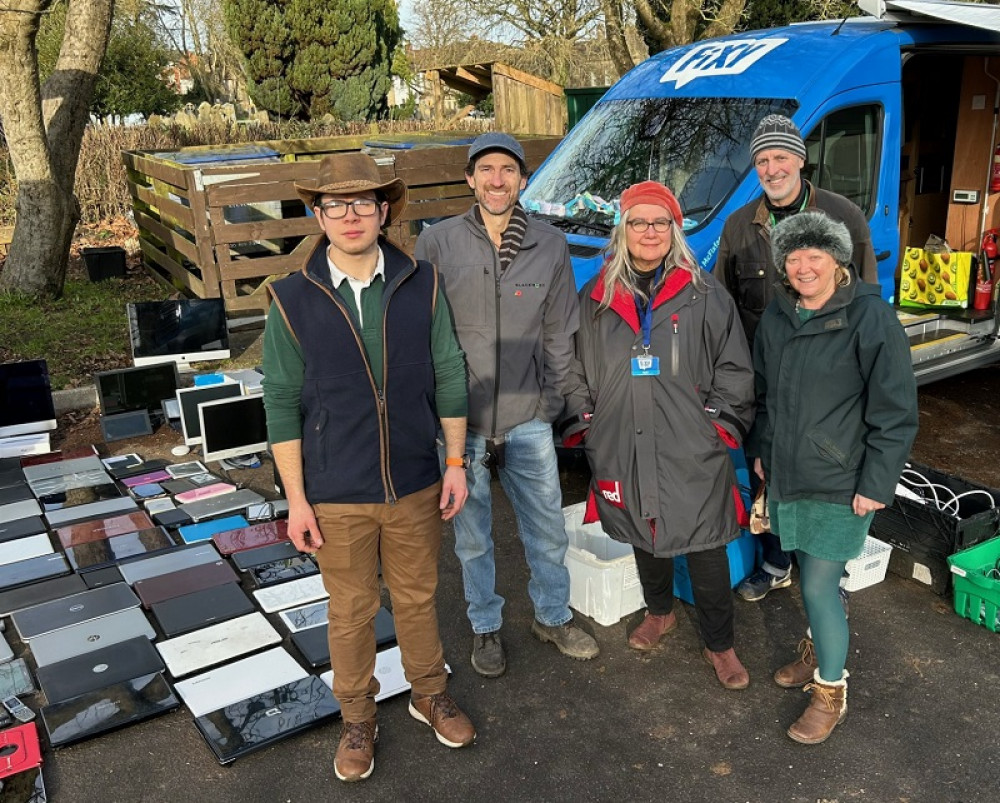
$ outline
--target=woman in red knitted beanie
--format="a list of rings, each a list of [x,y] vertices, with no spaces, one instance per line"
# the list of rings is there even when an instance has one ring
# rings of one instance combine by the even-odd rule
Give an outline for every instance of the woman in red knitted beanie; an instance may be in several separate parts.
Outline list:
[[[588,520],[597,518],[612,537],[632,545],[647,608],[645,617],[629,638],[630,648],[652,651],[678,623],[673,609],[674,556],[686,555],[705,658],[726,689],[745,689],[750,677],[734,652],[733,600],[726,544],[739,535],[739,495],[728,447],[738,447],[753,418],[753,372],[746,342],[732,298],[699,266],[684,238],[682,209],[673,193],[661,183],[646,181],[628,188],[620,198],[621,220],[612,233],[607,261],[598,275],[581,290],[581,324],[577,336],[577,390],[569,395],[568,409],[578,414],[593,411],[584,443],[592,473]]]

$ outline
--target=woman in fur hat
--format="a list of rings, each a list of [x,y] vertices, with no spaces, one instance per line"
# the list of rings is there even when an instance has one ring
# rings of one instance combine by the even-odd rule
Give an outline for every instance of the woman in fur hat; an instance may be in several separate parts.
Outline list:
[[[754,346],[757,404],[756,420],[748,445],[758,475],[766,481],[772,531],[779,534],[783,550],[796,552],[803,600],[815,648],[775,673],[775,682],[784,687],[804,686],[812,694],[808,708],[788,730],[790,738],[809,745],[824,741],[847,714],[847,659],[849,630],[837,590],[847,562],[861,553],[874,511],[892,503],[895,487],[917,431],[916,391],[907,338],[891,307],[881,298],[878,286],[860,282],[850,261],[853,246],[847,226],[818,211],[804,211],[777,224],[770,237],[775,264],[783,273],[783,285],[761,319]]]

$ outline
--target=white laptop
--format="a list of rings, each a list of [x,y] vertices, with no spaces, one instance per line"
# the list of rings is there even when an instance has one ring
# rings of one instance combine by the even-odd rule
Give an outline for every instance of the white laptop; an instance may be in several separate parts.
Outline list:
[[[0,566],[40,556],[55,553],[48,535],[44,533],[20,538],[0,544]]]
[[[328,623],[328,613],[329,603],[325,601],[320,601],[294,608],[280,611],[279,616],[284,622],[290,633],[296,632]]]
[[[380,685],[380,692],[374,697],[377,702],[407,691],[411,688],[405,677],[404,671],[401,661],[400,648],[397,646],[377,653],[374,674]],[[332,690],[334,673],[332,669],[320,675],[320,679]]]
[[[172,677],[181,677],[280,642],[281,636],[259,611],[160,642],[156,646]]]
[[[41,507],[36,499],[27,499],[16,502],[0,505],[0,523],[5,523],[27,518],[41,515],[42,511]]]
[[[323,584],[322,575],[317,574],[304,577],[300,579],[254,591],[253,595],[264,612],[271,613],[329,597]]]
[[[39,636],[30,642],[30,648],[38,666],[44,666],[139,636],[144,636],[151,640],[155,637],[155,631],[139,608],[133,608]]]
[[[138,560],[119,564],[119,569],[126,582],[132,585],[139,581],[208,563],[213,563],[223,560],[211,542],[178,549]]]
[[[218,667],[175,684],[175,689],[195,718],[232,704],[289,683],[308,677],[307,673],[284,647],[275,647],[252,656]]]

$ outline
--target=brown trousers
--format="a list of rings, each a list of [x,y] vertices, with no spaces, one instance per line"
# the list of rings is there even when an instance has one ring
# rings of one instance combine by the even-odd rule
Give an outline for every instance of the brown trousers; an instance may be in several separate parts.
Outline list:
[[[381,604],[377,572],[379,560],[391,599],[397,639],[407,680],[417,694],[438,694],[446,689],[447,676],[438,627],[435,599],[442,528],[439,508],[440,482],[402,498],[395,504],[319,504],[313,507],[324,542],[316,554],[326,589],[330,595],[328,628],[331,662],[334,673],[333,689],[345,722],[361,722],[374,718],[379,685],[374,675],[376,650],[373,620]]]

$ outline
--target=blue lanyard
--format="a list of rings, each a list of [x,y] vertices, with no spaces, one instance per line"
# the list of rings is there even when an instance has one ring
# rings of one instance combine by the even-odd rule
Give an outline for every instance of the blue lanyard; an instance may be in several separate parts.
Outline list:
[[[635,294],[634,299],[643,335],[643,347],[646,352],[650,349],[651,341],[652,307],[656,290],[658,286],[664,270],[664,266],[662,263],[657,269],[652,283],[650,287],[650,294],[648,302],[643,306],[640,294]]]

